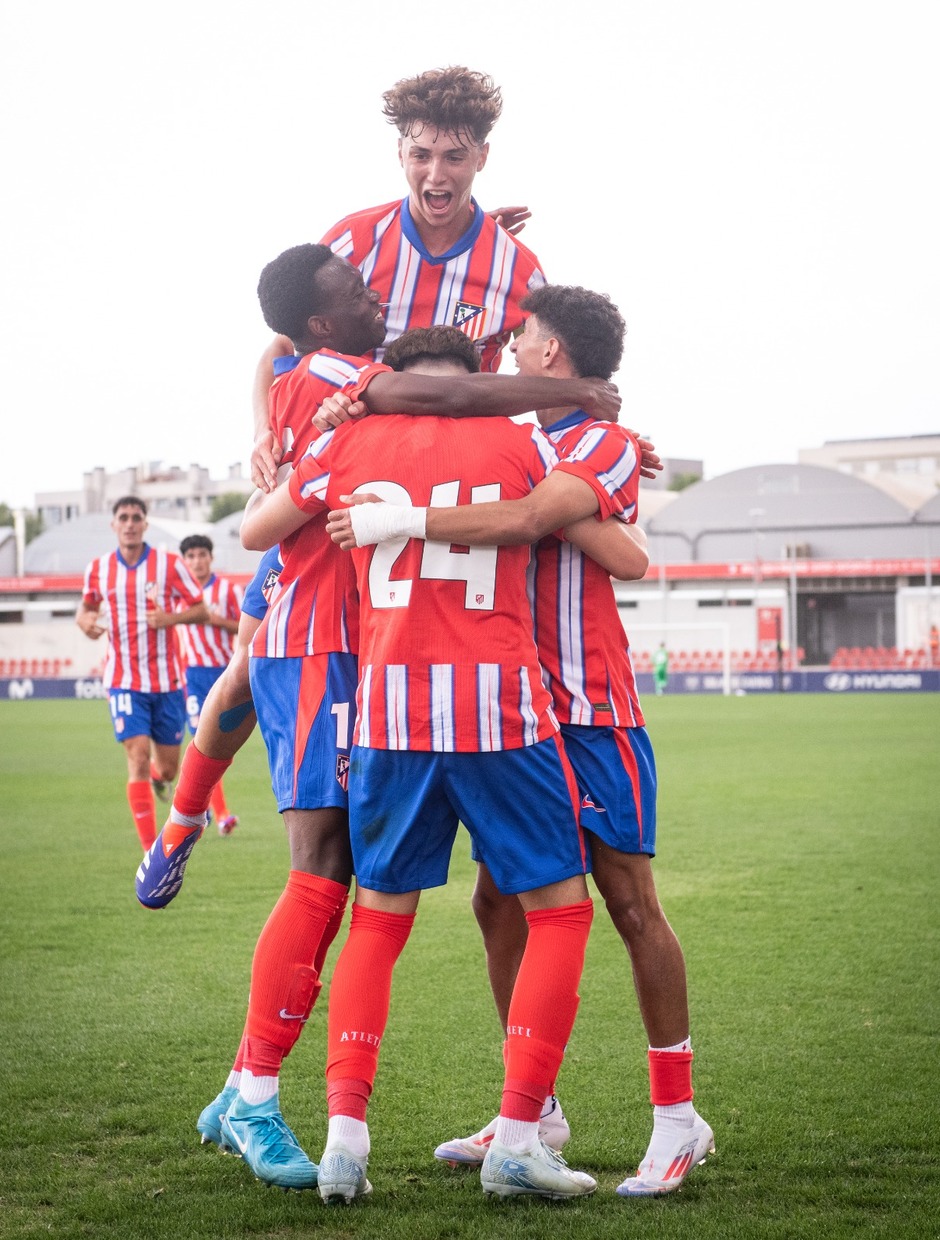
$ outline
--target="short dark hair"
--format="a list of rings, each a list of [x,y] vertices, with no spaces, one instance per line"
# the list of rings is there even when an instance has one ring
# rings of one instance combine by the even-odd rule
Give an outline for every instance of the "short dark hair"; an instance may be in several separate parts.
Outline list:
[[[120,498],[115,501],[112,507],[112,515],[116,515],[119,509],[126,506],[135,506],[140,509],[143,515],[147,516],[147,507],[144,501],[138,497],[133,495],[128,495]]]
[[[465,366],[469,373],[480,372],[480,356],[474,344],[466,334],[456,327],[438,325],[433,327],[410,329],[397,338],[384,350],[383,361],[394,370],[401,371],[425,359],[446,359],[455,361]]]
[[[202,534],[194,534],[186,537],[180,542],[179,553],[184,556],[188,551],[195,549],[202,549],[207,550],[211,556],[214,550],[213,543],[211,539],[207,536]]]
[[[541,325],[562,342],[578,375],[582,377],[594,376],[609,380],[621,363],[626,324],[619,311],[606,294],[595,293],[578,286],[545,285],[528,294],[520,303],[521,309],[537,316]]]
[[[383,94],[383,112],[389,123],[395,125],[403,137],[415,126],[456,133],[465,132],[479,145],[484,144],[491,129],[500,116],[502,105],[501,91],[489,76],[459,65],[427,71],[415,77],[403,79]]]
[[[295,343],[305,336],[309,317],[326,311],[326,299],[321,297],[316,278],[319,271],[334,255],[328,246],[308,243],[289,248],[265,266],[260,276],[257,290],[265,322],[274,332],[287,336]]]

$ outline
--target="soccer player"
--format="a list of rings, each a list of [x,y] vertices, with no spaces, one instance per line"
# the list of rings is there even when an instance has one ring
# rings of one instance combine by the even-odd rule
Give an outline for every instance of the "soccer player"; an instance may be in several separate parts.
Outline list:
[[[279,1113],[278,1092],[280,1066],[296,1041],[316,999],[323,954],[341,919],[352,868],[346,814],[346,787],[357,675],[358,598],[351,561],[325,534],[325,514],[284,539],[278,592],[254,639],[250,664],[251,693],[268,752],[274,790],[288,835],[291,864],[287,885],[259,938],[254,957],[245,1034],[226,1086],[201,1114],[197,1126],[204,1139],[239,1152],[260,1179],[286,1187],[315,1187],[316,1169]],[[362,400],[371,412],[444,410],[509,415],[535,408],[556,385],[540,377],[477,375],[434,377],[394,373],[384,365],[364,361],[361,355],[381,338],[384,327],[376,295],[367,289],[358,270],[323,246],[307,245],[287,250],[264,269],[258,290],[266,320],[273,329],[290,332],[304,362],[280,378],[272,390],[272,420],[293,430],[295,447],[313,434],[312,419],[324,398],[339,391]],[[608,382],[577,379],[567,394],[609,415],[619,408],[619,398]],[[172,866],[155,847],[151,869],[158,875]],[[198,823],[178,856],[197,839]]]
[[[398,156],[408,184],[408,197],[351,214],[330,228],[321,240],[357,267],[386,310],[386,344],[409,328],[445,324],[459,327],[476,343],[484,370],[496,372],[504,346],[523,323],[520,298],[545,282],[538,259],[514,236],[529,213],[523,208],[504,208],[487,215],[471,195],[475,177],[485,166],[489,150],[488,135],[502,112],[501,92],[488,75],[460,66],[450,66],[399,81],[383,95],[385,117],[398,131]],[[252,480],[268,491],[276,484],[276,467],[286,446],[275,439],[269,427],[267,393],[272,381],[272,364],[291,365],[292,341],[282,334],[267,350],[259,363],[255,384],[255,450],[252,457]],[[381,360],[381,342],[373,349],[373,359]]]
[[[328,1065],[329,1136],[319,1169],[319,1189],[324,1200],[349,1200],[368,1191],[369,1134],[365,1119],[387,1015],[392,971],[411,930],[421,889],[444,883],[459,816],[490,860],[500,890],[521,901],[529,929],[506,1026],[506,1076],[499,1120],[481,1173],[484,1190],[501,1195],[577,1196],[594,1191],[592,1177],[571,1170],[539,1137],[539,1118],[575,1018],[578,985],[591,918],[571,779],[537,661],[525,581],[528,547],[479,549],[466,556],[438,546],[401,540],[387,551],[358,553],[356,566],[361,604],[359,712],[350,770],[350,824],[358,887],[351,929],[331,982]],[[242,539],[250,547],[287,535],[344,491],[356,487],[400,498],[436,499],[526,493],[554,462],[549,443],[537,428],[507,422],[395,416],[341,427],[314,442],[287,486],[247,508]],[[417,333],[429,352],[445,328]]]
[[[654,691],[657,696],[664,694],[668,684],[669,660],[669,654],[664,642],[661,642],[653,654],[652,660],[654,683]]]
[[[637,1173],[617,1188],[622,1196],[651,1196],[672,1192],[715,1145],[712,1130],[692,1107],[692,1057],[684,957],[658,900],[650,862],[655,850],[656,769],[636,690],[629,650],[608,573],[577,547],[551,536],[538,544],[532,586],[539,657],[546,671],[567,752],[579,781],[582,824],[590,839],[593,877],[630,956],[640,1011],[649,1039],[648,1059],[654,1115],[653,1135]],[[331,515],[330,530],[343,545],[351,545],[350,526],[357,545],[404,536],[425,536],[438,542],[474,545],[532,540],[558,527],[562,511],[566,520],[612,509],[635,519],[637,495],[636,452],[628,431],[598,422],[558,401],[538,414],[563,462],[528,498],[514,503],[472,504],[465,507],[375,512],[373,504]],[[529,313],[524,332],[512,345],[520,372],[568,379],[582,372],[613,374],[620,362],[625,325],[609,299],[582,289],[545,285],[522,303]],[[486,943],[490,977],[498,1010],[503,1016],[527,930],[511,904],[482,864],[473,903]],[[492,1123],[471,1136],[442,1144],[435,1154],[444,1161],[480,1165],[495,1131]],[[580,508],[575,501],[578,485],[594,481],[600,498]]]
[[[123,496],[113,504],[111,526],[117,538],[117,550],[92,561],[86,568],[81,602],[76,613],[76,624],[93,641],[107,633],[110,639],[103,681],[108,693],[115,739],[124,746],[128,772],[127,796],[137,833],[146,853],[157,835],[152,779],[169,784],[176,776],[186,716],[177,641],[167,630],[175,626],[206,622],[209,613],[199,587],[176,554],[149,547],[144,538],[148,526],[144,501],[135,496]]]
[[[209,611],[210,621],[205,625],[190,625],[180,629],[185,657],[186,700],[187,718],[191,734],[195,737],[204,703],[213,685],[218,681],[234,655],[234,639],[239,627],[242,588],[213,572],[213,542],[208,536],[196,534],[185,537],[180,544],[180,553],[193,578],[202,589]],[[237,816],[230,814],[226,802],[222,779],[213,788],[210,804],[221,836],[228,836],[238,824]]]

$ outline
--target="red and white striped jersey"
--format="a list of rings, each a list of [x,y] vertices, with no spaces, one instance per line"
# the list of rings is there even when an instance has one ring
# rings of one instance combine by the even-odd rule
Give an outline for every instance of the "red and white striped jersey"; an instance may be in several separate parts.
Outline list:
[[[359,268],[366,284],[388,305],[386,313],[386,344],[410,328],[445,324],[458,327],[477,343],[483,371],[497,371],[502,350],[525,318],[518,302],[546,281],[536,256],[473,203],[476,213],[470,228],[448,253],[436,257],[427,253],[412,219],[407,198],[347,216],[328,231],[321,242]],[[380,359],[384,350],[376,349],[375,358]]]
[[[560,722],[590,726],[643,726],[643,719],[626,635],[618,610],[610,576],[607,571],[573,545],[552,535],[539,542],[529,575],[529,588],[535,622],[538,651]],[[640,453],[634,438],[619,425],[591,420],[579,410],[547,429],[561,459],[557,469],[577,475],[593,486],[599,499],[601,517],[615,516],[630,523],[636,520]]]
[[[325,532],[325,511],[314,517],[281,544],[282,567],[276,594],[252,642],[251,654],[266,657],[296,657],[306,655],[358,651],[358,601],[354,568],[350,556],[336,546]],[[326,350],[306,356],[297,367],[276,380],[269,393],[271,424],[286,450],[292,448],[297,465],[299,444],[309,445],[319,434],[311,421],[325,398],[340,392],[356,401],[376,374],[389,371],[387,367]]]
[[[390,369],[361,357],[355,358],[325,348],[300,359],[296,366],[278,375],[269,391],[269,424],[284,453],[281,465],[300,459],[313,439],[319,434],[312,421],[324,398],[340,392],[354,400],[363,392],[374,375]]]
[[[151,629],[146,622],[147,613],[158,607],[166,611],[185,609],[201,601],[202,592],[177,554],[145,545],[142,557],[135,566],[128,566],[118,550],[96,559],[86,567],[82,601],[92,607],[101,607],[101,618],[109,629],[109,647],[103,678],[104,687],[154,693],[172,691],[181,688],[182,678],[176,628]]]
[[[234,634],[217,625],[182,625],[177,627],[185,666],[212,667],[226,667],[234,654]],[[217,613],[230,620],[238,621],[243,590],[226,578],[213,574],[203,590],[203,597],[211,612]]]
[[[527,546],[458,548],[438,543],[401,539],[353,551],[359,582],[361,639],[356,744],[368,748],[449,752],[484,752],[524,747],[553,735],[558,729],[538,661],[526,588]],[[502,419],[413,417],[394,415],[349,423],[314,442],[290,481],[291,493],[304,511],[317,512],[341,506],[338,497],[361,488],[397,504],[425,506],[520,498],[548,473],[556,458],[550,441],[538,427]]]

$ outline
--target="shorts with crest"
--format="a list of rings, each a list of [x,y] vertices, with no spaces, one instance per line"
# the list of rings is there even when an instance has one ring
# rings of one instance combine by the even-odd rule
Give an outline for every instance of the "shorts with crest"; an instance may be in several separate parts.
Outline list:
[[[115,739],[120,743],[139,735],[147,736],[157,744],[171,746],[180,745],[185,729],[185,703],[182,689],[157,693],[129,690],[111,689],[108,696]]]
[[[398,894],[445,885],[458,822],[464,822],[480,855],[485,856],[497,887],[505,894],[525,892],[585,873],[585,849],[578,821],[578,793],[572,770],[557,736],[523,748],[482,753],[396,751],[355,747],[352,752],[350,795],[350,835],[358,884],[368,889]]]
[[[580,796],[580,822],[585,831],[596,836],[613,849],[628,854],[655,855],[657,777],[652,747],[645,727],[605,727],[562,724],[561,729],[566,753],[575,772]]]
[[[355,697],[358,678],[357,656],[341,653],[284,658],[250,657],[249,666],[251,690],[259,725],[267,750],[272,784],[279,811],[294,809],[347,808],[350,745],[355,719]]]

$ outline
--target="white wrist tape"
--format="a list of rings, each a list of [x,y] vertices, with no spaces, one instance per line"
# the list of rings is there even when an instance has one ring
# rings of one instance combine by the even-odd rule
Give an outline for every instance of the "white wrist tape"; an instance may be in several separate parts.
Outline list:
[[[361,547],[383,542],[402,537],[425,539],[427,509],[395,505],[382,502],[354,505],[350,510],[350,518],[357,545]]]

